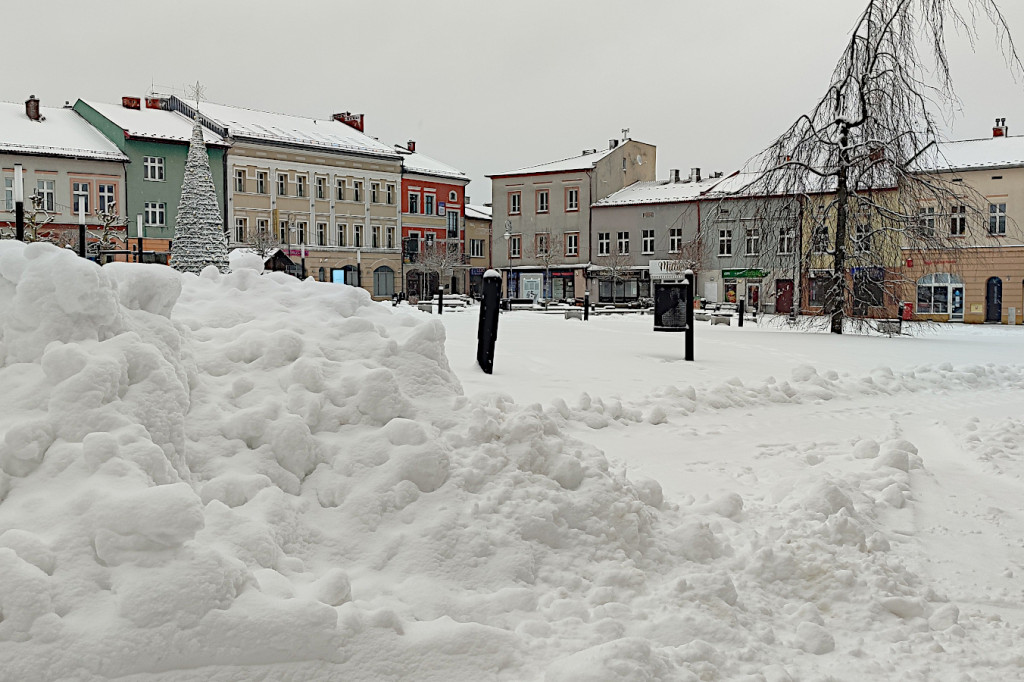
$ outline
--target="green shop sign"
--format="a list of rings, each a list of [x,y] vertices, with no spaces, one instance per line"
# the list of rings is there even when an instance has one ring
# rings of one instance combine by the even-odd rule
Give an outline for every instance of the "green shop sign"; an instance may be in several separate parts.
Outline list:
[[[765,271],[758,269],[726,269],[722,271],[722,276],[725,278],[752,279],[757,279],[766,277],[767,273]]]

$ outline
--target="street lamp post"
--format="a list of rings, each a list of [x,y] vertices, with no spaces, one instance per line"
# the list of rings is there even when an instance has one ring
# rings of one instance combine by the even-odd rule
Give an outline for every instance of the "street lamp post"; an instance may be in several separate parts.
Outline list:
[[[508,302],[509,310],[511,310],[511,277],[512,273],[511,256],[509,248],[509,244],[512,234],[512,223],[510,219],[505,220],[505,230],[503,236],[506,242],[506,251],[509,263],[508,264],[508,276],[506,286],[506,291]]]
[[[16,240],[24,242],[25,238],[24,229],[24,196],[23,173],[23,167],[21,163],[14,164],[13,193],[13,197],[15,204],[16,230]]]

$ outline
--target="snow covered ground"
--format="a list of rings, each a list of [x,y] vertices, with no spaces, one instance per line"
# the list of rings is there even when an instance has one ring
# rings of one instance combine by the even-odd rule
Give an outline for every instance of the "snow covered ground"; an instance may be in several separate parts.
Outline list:
[[[587,323],[525,311],[502,314],[493,376],[475,368],[476,309],[439,316],[372,302],[363,291],[247,270],[182,276],[161,266],[116,264],[99,268],[51,246],[0,242],[0,680],[748,680],[1024,680],[1024,511],[1021,331],[1004,327],[942,327],[899,338],[813,334],[773,326],[699,327],[695,363],[682,362],[681,335],[652,333],[650,317],[599,317]]]

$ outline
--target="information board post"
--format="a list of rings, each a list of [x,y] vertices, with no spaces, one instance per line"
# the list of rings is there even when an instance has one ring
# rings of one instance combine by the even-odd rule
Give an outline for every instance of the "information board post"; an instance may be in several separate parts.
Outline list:
[[[589,290],[584,292],[584,304],[583,317],[584,321],[588,321],[590,312],[590,294]]]
[[[684,274],[688,285],[686,299],[686,323],[687,329],[685,333],[684,347],[685,349],[685,361],[694,361],[694,335],[695,331],[694,304],[695,277],[693,270],[687,269]]]
[[[483,371],[488,374],[492,374],[494,354],[496,342],[501,292],[501,274],[490,268],[483,276],[482,298],[480,308],[480,314],[478,330],[478,342],[477,357],[478,363]]]
[[[741,328],[743,327],[744,319],[745,307],[745,303],[744,299],[740,298],[738,302],[737,310],[738,314],[738,327]]]

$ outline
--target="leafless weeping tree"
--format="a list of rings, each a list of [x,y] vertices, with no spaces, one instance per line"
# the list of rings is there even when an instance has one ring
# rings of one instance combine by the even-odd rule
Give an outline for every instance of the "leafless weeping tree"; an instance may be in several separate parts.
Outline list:
[[[275,250],[280,247],[279,240],[275,234],[267,228],[260,228],[249,233],[245,242],[248,247],[252,249],[254,253],[266,261]]]
[[[951,27],[973,39],[977,36],[975,18],[984,17],[991,23],[1011,69],[1019,76],[1022,68],[1005,20],[994,0],[869,0],[835,69],[827,92],[810,112],[799,119],[751,162],[723,196],[789,197],[798,201],[800,215],[794,220],[778,213],[769,203],[751,225],[779,243],[762,246],[761,268],[790,264],[794,257],[833,333],[842,334],[844,318],[882,315],[904,292],[898,273],[904,249],[949,251],[958,249],[962,241],[950,227],[954,213],[978,214],[983,202],[949,176],[930,172],[943,168],[937,117],[957,104],[947,59],[946,34]],[[796,255],[778,251],[788,220],[797,232]],[[720,220],[724,200],[708,221]],[[792,212],[791,202],[776,202],[775,206]],[[968,226],[978,227],[982,221],[967,219]]]
[[[595,267],[596,275],[599,280],[611,282],[612,300],[616,302],[616,283],[625,281],[633,276],[634,260],[632,255],[628,253],[622,253],[617,249],[606,256],[599,256]]]
[[[443,289],[446,276],[450,277],[456,268],[462,265],[462,255],[458,241],[437,240],[425,247],[417,260],[417,267],[429,273],[436,274],[439,284]]]

